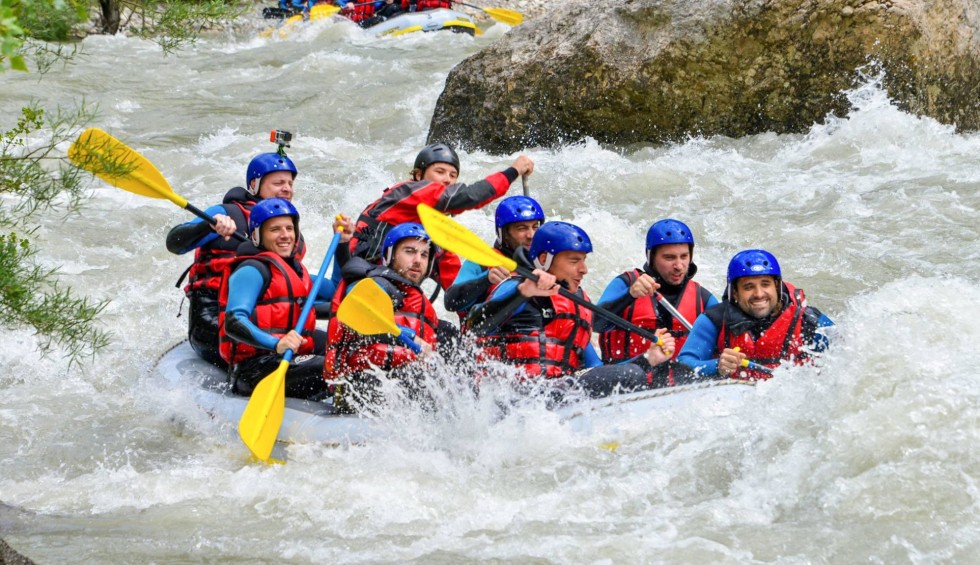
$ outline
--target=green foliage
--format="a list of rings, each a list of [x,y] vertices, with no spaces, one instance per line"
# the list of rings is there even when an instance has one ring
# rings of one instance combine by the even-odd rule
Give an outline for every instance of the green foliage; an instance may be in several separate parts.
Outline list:
[[[43,355],[58,347],[63,348],[73,363],[108,345],[109,335],[96,327],[97,316],[107,304],[75,296],[70,289],[60,284],[57,269],[44,269],[37,263],[35,241],[38,214],[58,211],[68,214],[77,212],[84,199],[81,170],[73,166],[57,148],[73,141],[81,127],[94,117],[83,104],[77,112],[52,116],[35,104],[23,109],[15,127],[0,131],[0,327],[8,329],[32,328],[38,337]],[[0,72],[10,69],[28,71],[24,55],[30,56],[42,74],[56,61],[69,61],[74,51],[59,43],[70,38],[73,25],[86,20],[88,0],[0,0]],[[115,10],[116,22],[123,9],[128,30],[159,43],[165,51],[171,51],[193,40],[201,31],[215,28],[251,9],[243,0],[109,0],[99,5]]]
[[[155,41],[167,52],[171,52],[188,43],[193,44],[199,34],[203,31],[220,27],[222,23],[239,16],[251,9],[237,0],[206,0],[195,2],[184,0],[120,0],[120,7],[132,9],[131,25],[130,29],[137,36]]]
[[[85,196],[82,187],[82,173],[58,153],[57,147],[73,139],[80,124],[92,120],[92,114],[84,106],[76,112],[49,117],[43,109],[33,106],[24,109],[14,128],[0,131],[0,326],[9,329],[31,327],[38,336],[41,352],[46,354],[56,346],[63,348],[72,362],[96,352],[108,343],[108,334],[95,326],[96,317],[108,303],[77,297],[59,282],[57,269],[40,268],[35,259],[37,251],[33,241],[37,228],[36,217],[39,213],[60,210],[67,214],[76,212]]]
[[[24,30],[18,25],[18,21],[13,9],[14,0],[0,0],[0,72],[5,71],[8,66],[14,70],[27,71],[27,66],[20,52]]]
[[[29,37],[44,41],[66,41],[71,39],[72,28],[87,18],[87,7],[84,2],[60,0],[22,0],[15,5],[15,10],[21,26]]]

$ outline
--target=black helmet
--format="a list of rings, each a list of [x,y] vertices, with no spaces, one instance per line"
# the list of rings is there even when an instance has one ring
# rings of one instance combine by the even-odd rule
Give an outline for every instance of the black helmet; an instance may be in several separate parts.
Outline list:
[[[453,165],[459,174],[460,168],[460,161],[455,151],[448,145],[444,143],[433,143],[425,147],[420,151],[415,160],[414,168],[424,172],[426,168],[434,163],[441,162],[447,163]]]

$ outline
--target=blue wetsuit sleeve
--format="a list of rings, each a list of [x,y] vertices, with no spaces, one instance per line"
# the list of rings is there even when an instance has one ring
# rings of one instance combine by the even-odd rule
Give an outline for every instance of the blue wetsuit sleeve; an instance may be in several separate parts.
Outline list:
[[[695,321],[689,335],[677,357],[677,362],[687,366],[702,376],[717,376],[718,372],[717,364],[718,360],[718,352],[716,348],[719,330],[707,316],[702,314]]]
[[[489,269],[472,261],[466,260],[462,265],[458,274],[452,285],[463,284],[482,277],[486,277]]]
[[[231,338],[255,347],[274,351],[278,341],[277,337],[264,331],[254,324],[250,318],[253,312],[258,298],[265,283],[261,273],[257,268],[247,265],[243,265],[234,271],[229,279],[228,300],[226,309],[225,328],[227,335]]]
[[[597,306],[614,313],[619,312],[627,307],[632,298],[629,294],[629,288],[626,284],[620,277],[616,277],[607,286],[600,297]],[[596,316],[593,322],[593,331],[600,333],[605,332],[613,328],[613,323],[601,316]]]
[[[528,299],[520,294],[517,287],[522,279],[512,278],[500,283],[491,295],[487,301],[474,307],[467,318],[466,323],[470,330],[482,335],[493,332],[511,317],[524,309]]]
[[[584,368],[593,368],[603,365],[600,357],[595,350],[591,342],[585,348],[583,363]]]
[[[817,327],[810,344],[811,349],[815,352],[824,352],[829,346],[834,333],[833,328],[836,327],[833,321],[821,312],[817,323]]]
[[[488,301],[503,301],[513,296],[518,293],[517,288],[520,282],[520,280],[512,278],[500,283],[488,299]]]
[[[171,229],[167,236],[166,243],[168,251],[177,254],[184,254],[200,247],[219,237],[209,224],[202,219],[196,217],[192,220],[178,225]],[[227,213],[224,207],[220,205],[215,205],[204,210],[209,216],[222,215]]]
[[[484,298],[491,285],[487,275],[489,269],[468,260],[463,263],[457,276],[453,283],[446,291],[444,299],[444,304],[447,310],[458,312],[465,311]]]
[[[705,305],[705,310],[711,307],[720,303],[718,299],[712,294],[709,294],[709,297]]]
[[[336,253],[333,258],[331,267],[329,267],[331,271],[331,275],[322,282],[318,291],[316,299],[316,303],[327,302],[331,302],[336,291],[342,280],[341,272],[342,270]]]

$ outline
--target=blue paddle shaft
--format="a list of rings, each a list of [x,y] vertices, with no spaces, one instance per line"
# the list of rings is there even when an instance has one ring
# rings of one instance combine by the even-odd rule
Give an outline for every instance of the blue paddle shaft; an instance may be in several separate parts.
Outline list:
[[[301,332],[312,309],[320,287],[325,277],[326,271],[328,267],[332,262],[342,234],[338,231],[334,235],[312,286],[309,294],[298,319],[295,329],[297,333]],[[284,361],[291,361],[294,354],[293,350],[289,349],[283,356]]]
[[[189,203],[186,203],[185,209],[207,222],[212,226],[216,226],[217,222],[215,218]],[[232,236],[239,241],[243,242],[247,240],[246,236],[240,232],[236,231]]]
[[[654,333],[646,329],[640,327],[601,307],[590,302],[577,294],[571,292],[563,287],[559,286],[558,293],[577,304],[592,311],[622,329],[629,331],[647,339],[656,344],[662,344],[661,338]],[[518,265],[516,271],[519,275],[536,282],[539,278],[530,270],[525,267]]]
[[[412,329],[403,326],[399,326],[401,331],[398,337],[403,343],[405,345],[411,349],[417,354],[421,353],[421,346],[414,341],[416,334]]]
[[[749,369],[771,375],[773,374],[773,370],[767,367],[751,361],[745,360],[745,366]]]

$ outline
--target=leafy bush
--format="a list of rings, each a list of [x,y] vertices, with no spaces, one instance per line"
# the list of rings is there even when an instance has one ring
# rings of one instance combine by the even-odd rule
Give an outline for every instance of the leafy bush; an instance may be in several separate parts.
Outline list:
[[[87,18],[87,4],[79,0],[22,0],[13,3],[14,13],[18,19],[20,25],[30,37],[46,41],[65,41],[71,39],[72,28]]]

